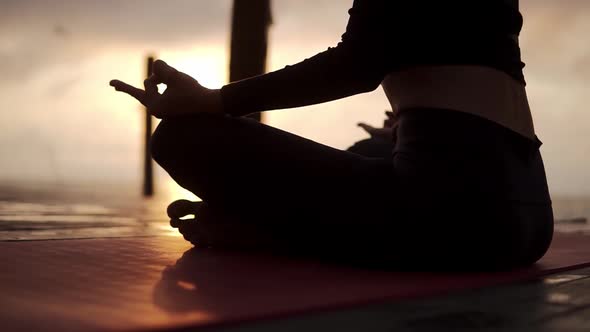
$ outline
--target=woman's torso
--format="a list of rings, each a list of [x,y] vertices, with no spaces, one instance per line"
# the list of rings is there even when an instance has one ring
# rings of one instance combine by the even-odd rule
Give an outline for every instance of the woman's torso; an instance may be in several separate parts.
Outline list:
[[[431,108],[452,110],[472,114],[494,122],[532,140],[535,140],[535,132],[531,113],[526,92],[524,85],[502,71],[493,68],[482,66],[476,66],[454,65],[455,66],[420,66],[394,72],[388,75],[382,83],[383,88],[393,109],[397,111],[418,108]]]
[[[394,59],[389,66],[389,73],[381,83],[393,108],[397,110],[420,107],[449,109],[469,113],[490,120],[533,140],[536,136],[526,93],[518,37],[524,21],[519,11],[518,0],[452,0],[416,2],[385,1],[383,10],[393,15],[395,22],[390,25],[383,25],[387,35],[395,36],[386,56]]]

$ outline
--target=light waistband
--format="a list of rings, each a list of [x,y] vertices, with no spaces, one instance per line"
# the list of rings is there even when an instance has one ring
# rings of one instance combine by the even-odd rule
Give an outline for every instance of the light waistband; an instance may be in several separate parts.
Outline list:
[[[398,110],[420,107],[449,109],[473,114],[490,120],[532,139],[535,138],[534,126],[526,92],[524,85],[503,72],[492,68],[480,66],[420,66],[389,74],[383,81],[382,85],[393,109]]]

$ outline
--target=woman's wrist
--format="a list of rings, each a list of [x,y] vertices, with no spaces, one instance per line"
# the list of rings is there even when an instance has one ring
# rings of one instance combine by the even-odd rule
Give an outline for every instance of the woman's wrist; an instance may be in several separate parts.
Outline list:
[[[224,115],[223,104],[221,94],[221,89],[211,89],[206,92],[204,99],[205,103],[204,107],[207,113],[218,114]]]

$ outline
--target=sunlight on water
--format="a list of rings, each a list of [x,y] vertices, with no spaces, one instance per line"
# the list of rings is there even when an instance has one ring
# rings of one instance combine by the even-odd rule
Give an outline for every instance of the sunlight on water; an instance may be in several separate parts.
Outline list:
[[[144,236],[162,235],[179,237],[178,231],[169,225],[169,219],[166,214],[166,208],[169,203],[177,199],[199,200],[193,194],[181,188],[172,181],[163,179],[157,183],[157,194],[150,198],[143,198],[140,194],[140,186],[120,186],[95,185],[84,187],[34,186],[28,187],[0,188],[5,196],[0,198],[0,240],[27,240],[108,237]]]

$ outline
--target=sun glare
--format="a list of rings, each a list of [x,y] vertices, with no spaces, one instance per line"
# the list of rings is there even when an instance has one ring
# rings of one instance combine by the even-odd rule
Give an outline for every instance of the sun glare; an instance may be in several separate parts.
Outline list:
[[[227,74],[227,70],[226,51],[224,47],[212,47],[206,48],[201,47],[196,49],[178,51],[164,52],[160,53],[161,58],[177,69],[195,78],[199,83],[208,88],[219,88],[223,86],[226,80]]]

